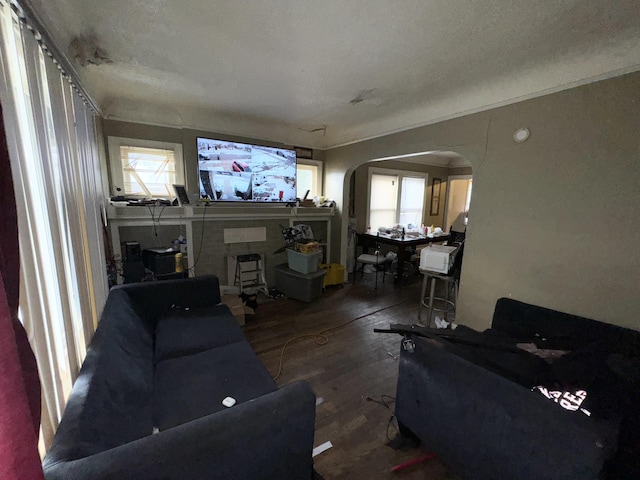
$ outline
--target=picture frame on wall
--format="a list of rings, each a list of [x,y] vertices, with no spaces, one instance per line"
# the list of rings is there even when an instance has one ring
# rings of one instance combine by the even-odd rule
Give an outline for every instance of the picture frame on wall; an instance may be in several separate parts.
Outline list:
[[[439,204],[441,189],[441,178],[433,178],[432,183],[432,191],[430,211],[430,216],[437,216],[439,213]]]

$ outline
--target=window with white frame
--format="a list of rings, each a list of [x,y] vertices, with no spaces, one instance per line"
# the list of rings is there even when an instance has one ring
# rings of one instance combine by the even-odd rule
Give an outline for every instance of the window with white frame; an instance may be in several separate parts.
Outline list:
[[[123,195],[127,197],[152,198],[171,198],[175,196],[172,185],[177,184],[184,184],[184,170],[181,144],[116,137],[109,137],[108,142],[113,195]]]
[[[309,191],[307,198],[310,199],[317,196],[322,196],[322,162],[313,160],[297,159],[297,170],[296,177],[297,196],[302,199],[306,194],[307,191]]]
[[[398,224],[408,227],[421,225],[423,220],[427,175],[426,173],[390,170],[376,168],[369,168],[369,206],[367,223],[373,231],[377,231],[379,227],[391,227]]]
[[[398,223],[404,226],[421,226],[423,219],[423,212],[426,177],[424,176],[417,177],[401,175],[400,210],[398,217]]]

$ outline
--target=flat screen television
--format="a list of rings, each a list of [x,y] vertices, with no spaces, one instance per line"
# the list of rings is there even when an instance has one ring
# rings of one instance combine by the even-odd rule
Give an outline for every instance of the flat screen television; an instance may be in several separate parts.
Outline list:
[[[216,201],[251,202],[296,202],[296,154],[294,150],[197,137],[200,197]]]

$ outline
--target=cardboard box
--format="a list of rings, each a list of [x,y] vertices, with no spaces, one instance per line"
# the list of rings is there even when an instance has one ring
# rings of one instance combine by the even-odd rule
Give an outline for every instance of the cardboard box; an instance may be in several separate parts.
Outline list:
[[[221,303],[227,305],[238,322],[241,326],[245,326],[245,314],[255,314],[255,311],[253,309],[246,306],[242,303],[242,299],[236,294],[223,294],[221,297]]]
[[[307,254],[308,253],[310,253],[317,252],[319,248],[319,243],[314,241],[310,241],[312,242],[304,243],[296,242],[295,245],[295,250],[299,252]]]

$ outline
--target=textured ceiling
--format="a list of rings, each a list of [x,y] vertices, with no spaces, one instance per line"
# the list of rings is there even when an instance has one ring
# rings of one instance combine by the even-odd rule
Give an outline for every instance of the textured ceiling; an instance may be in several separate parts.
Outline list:
[[[325,148],[386,134],[640,69],[640,8],[637,0],[566,0],[553,2],[537,0],[268,0],[33,0],[29,2],[59,47],[73,63],[84,86],[106,117],[215,131],[316,148]]]

